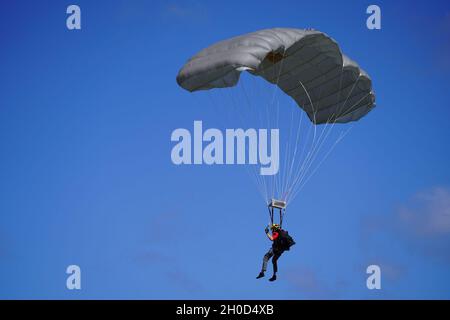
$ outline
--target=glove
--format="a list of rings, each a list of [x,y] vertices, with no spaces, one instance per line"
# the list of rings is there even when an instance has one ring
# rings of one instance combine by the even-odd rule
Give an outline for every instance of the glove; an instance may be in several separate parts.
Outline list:
[[[269,228],[267,225],[265,228],[265,232],[266,234],[269,233]]]

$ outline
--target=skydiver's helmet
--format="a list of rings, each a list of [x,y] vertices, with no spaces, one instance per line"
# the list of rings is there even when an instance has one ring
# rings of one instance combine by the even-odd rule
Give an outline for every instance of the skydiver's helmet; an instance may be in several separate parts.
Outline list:
[[[281,228],[279,224],[272,224],[271,229],[273,231],[279,231]]]

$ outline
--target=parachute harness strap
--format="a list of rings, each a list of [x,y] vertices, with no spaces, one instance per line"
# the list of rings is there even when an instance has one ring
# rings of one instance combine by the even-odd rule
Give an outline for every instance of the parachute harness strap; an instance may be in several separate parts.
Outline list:
[[[274,212],[274,208],[272,206],[268,206],[269,213],[271,226],[274,222],[273,218]]]
[[[280,228],[282,227],[283,219],[284,214],[286,209],[281,208],[277,208],[279,211],[279,222]],[[274,207],[269,205],[268,207],[270,219],[271,225],[275,224],[274,223]]]

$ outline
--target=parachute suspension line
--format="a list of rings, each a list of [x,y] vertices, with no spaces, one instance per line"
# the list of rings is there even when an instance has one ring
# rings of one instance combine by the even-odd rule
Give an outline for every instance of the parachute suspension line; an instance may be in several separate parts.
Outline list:
[[[310,141],[309,137],[311,136],[312,126],[309,126],[306,136],[305,143],[304,142],[297,162],[297,157],[293,158],[292,162],[291,175],[289,178],[289,188],[287,189],[286,196],[286,201],[288,202],[290,198],[289,197],[292,189],[295,183],[296,178],[294,177],[298,176],[302,169],[304,161],[306,157],[305,153],[309,141]],[[299,142],[297,145],[300,144]],[[290,177],[293,176],[293,178]]]
[[[361,74],[359,74],[357,79],[353,85],[343,104],[339,107],[337,113],[340,114],[341,108],[345,108],[346,102],[347,104],[348,99],[351,95],[351,94],[353,91],[356,85],[360,78]],[[335,123],[337,120],[338,119],[335,119]]]
[[[297,186],[300,185],[305,176],[308,174],[310,168],[314,162],[321,150],[324,143],[327,139],[329,135],[331,132],[332,126],[331,129],[328,122],[327,122],[321,132],[316,144],[314,145],[309,158],[306,163],[303,171],[302,172],[300,177],[297,182]]]
[[[309,100],[311,104],[313,112],[313,116],[314,122],[313,120],[314,126],[314,132],[312,144],[312,148],[314,148],[317,130],[316,121],[316,116],[318,108],[315,110],[313,109],[315,109],[308,91],[301,81],[299,81],[305,92],[306,93]],[[311,150],[307,153],[310,154]]]
[[[334,126],[335,122],[333,122],[331,128],[330,127],[330,120],[334,118],[336,112],[333,112],[333,114],[329,116],[319,138],[319,141],[323,141],[319,144],[319,149],[313,150],[315,151],[315,155],[311,160],[307,168],[303,171],[305,176],[310,166],[315,159],[323,144],[327,139],[331,131]],[[341,70],[340,83],[339,88],[339,92],[337,100],[337,104],[338,103],[340,98],[342,86],[343,66],[342,64]],[[324,133],[326,133],[324,138],[322,138]]]
[[[276,91],[277,93],[277,100],[276,105],[277,103],[276,122],[275,129],[279,129],[280,106],[280,101],[278,92],[281,90],[278,87],[278,85],[279,79],[281,74],[282,66],[280,66],[279,75],[277,80],[277,84],[276,88],[278,88]],[[277,185],[277,197],[278,199],[281,195],[282,190],[281,179],[281,173],[280,169],[283,170],[285,169],[281,168],[277,168],[279,169],[277,173],[274,178],[276,179]],[[284,58],[281,63],[282,65],[284,60]]]
[[[343,134],[342,131],[340,135],[338,138],[332,146],[311,173],[300,186],[297,192],[298,193],[300,192],[307,183],[309,180],[321,166],[324,161],[325,161],[332,152],[336,146],[348,133],[352,129],[354,125],[353,125],[347,129]],[[294,196],[295,198],[295,193]]]
[[[279,104],[278,93],[279,89],[278,85],[283,69],[284,59],[281,59],[278,68],[277,72],[277,64],[279,63],[274,64],[273,69],[277,73],[275,85],[273,86],[271,102],[270,101],[270,106],[273,110],[276,101],[276,108],[277,106],[276,113],[275,128],[278,128],[279,124]],[[275,176],[271,176],[272,188],[272,198],[278,197],[280,193],[279,186],[279,177],[280,175],[279,170]],[[272,129],[274,122],[270,123],[271,119],[267,113],[268,119],[268,130]],[[283,47],[283,52],[282,56],[284,57],[287,49]],[[265,70],[262,71],[265,73]]]
[[[285,187],[286,179],[288,171],[288,164],[291,153],[291,145],[293,126],[294,113],[294,109],[291,105],[291,119],[289,129],[289,134],[288,139],[286,145],[286,152],[285,154],[283,166],[282,181],[281,195],[280,196],[281,200],[285,200]]]
[[[342,82],[344,67],[344,62],[342,62],[341,68],[341,72],[339,85],[338,98],[337,96],[336,104],[338,104],[341,96]],[[336,110],[333,114],[333,117],[336,112]],[[339,115],[339,108],[337,112]]]
[[[270,100],[268,99],[263,99],[265,100],[263,104],[264,105],[265,113],[265,119],[264,119],[266,123],[265,125],[261,125],[261,128],[265,126],[269,129],[270,129],[270,118],[269,114]],[[272,199],[274,196],[273,184],[269,183],[273,181],[268,181],[268,179],[264,178],[262,179],[265,181],[267,193],[269,196],[270,193],[270,197],[268,196],[266,199],[267,203],[271,197]],[[264,88],[260,88],[260,96],[263,96],[263,92],[265,97],[266,93],[267,95],[267,90],[264,90]],[[266,77],[266,70],[262,68],[262,73],[264,80]]]
[[[302,185],[302,182],[309,171],[309,169],[319,153],[324,143],[327,139],[334,125],[334,122],[330,129],[329,127],[330,119],[334,118],[335,111],[328,119],[320,135],[319,140],[318,146],[314,146],[313,152],[313,156],[309,158],[306,162],[306,167],[303,167],[300,174],[300,177],[297,177],[294,183],[294,190],[292,193],[292,199],[298,194],[298,190],[300,185]],[[342,85],[343,69],[344,67],[342,63],[341,72],[339,88],[339,94],[337,99],[337,103],[339,101],[341,92]],[[323,137],[324,132],[325,136]]]
[[[252,177],[259,190],[261,195],[262,195],[263,201],[266,201],[267,197],[267,192],[260,175],[258,174],[258,170],[255,165],[250,165],[250,170],[246,165],[246,170],[248,174]],[[251,103],[247,100],[246,100],[249,107],[250,110],[251,108]],[[244,131],[246,129],[242,124],[242,127],[244,127]]]
[[[265,201],[266,196],[264,191],[261,187],[261,185],[258,181],[258,177],[255,173],[256,168],[252,165],[250,170],[247,165],[245,168],[247,173],[253,181],[254,184],[256,185],[257,189],[264,200]],[[245,119],[244,121],[244,116],[238,106],[238,104],[235,99],[235,97],[230,91],[225,89],[226,90],[228,94],[227,96],[229,101],[231,101],[232,108],[234,109],[234,114],[238,114],[241,125],[241,127],[244,127]],[[222,93],[222,90],[218,90],[218,91]],[[226,99],[222,99],[223,102]],[[234,118],[229,117],[232,119]]]
[[[346,115],[347,115],[354,111],[353,109],[356,105],[357,107],[359,103],[360,102],[365,99],[365,98],[371,94],[370,92],[366,94],[361,98],[354,104],[349,109],[345,114]],[[371,103],[370,102],[365,104],[362,106],[367,106]]]
[[[353,127],[353,125],[344,132],[346,133],[340,135],[316,167],[312,171],[308,176],[304,175],[301,179],[293,195],[293,198],[300,192],[309,180],[314,174],[318,170],[334,149],[337,144],[344,138]],[[329,135],[335,124],[339,118],[335,118],[335,116],[340,114],[340,110],[345,107],[345,105],[353,91],[356,85],[360,78],[359,74],[358,78],[353,85],[344,102],[338,109],[338,110],[331,115],[328,119],[324,131],[328,126],[328,131],[319,148],[313,160],[316,158],[324,142]],[[348,110],[352,110],[354,106],[358,105],[360,101],[367,97],[370,93],[367,93],[364,97],[360,99],[353,105]],[[340,87],[339,91],[338,102],[340,98],[343,71],[341,75]],[[311,163],[306,170],[307,172],[313,161]],[[352,112],[351,111],[347,111],[346,115]],[[332,123],[330,128],[329,123]]]
[[[259,188],[263,190],[262,192],[265,203],[266,202],[268,201],[268,197],[265,179],[261,177],[261,176],[258,172],[257,168],[254,167],[256,166],[252,166],[253,172],[256,178],[256,180],[259,186]],[[241,80],[242,84],[242,89],[246,98],[247,105],[248,105],[251,110],[251,114],[254,114],[258,112],[256,112],[256,108],[253,107],[253,103],[251,103],[251,99],[249,99],[247,91],[245,87],[243,79]],[[261,120],[260,115],[258,118]],[[255,112],[253,112],[253,109],[255,109]]]
[[[265,202],[267,198],[267,194],[265,192],[265,188],[261,188],[261,183],[258,182],[257,179],[260,175],[252,175],[253,172],[251,172],[247,167],[249,166],[246,166],[246,170],[252,181],[255,185],[258,191],[258,192]],[[226,110],[225,111],[225,115],[226,113],[228,120],[233,119],[232,114],[232,110],[230,113],[230,108],[227,108],[223,103],[219,103],[215,100],[213,95],[211,94],[209,90],[207,90],[208,94],[207,95],[213,105]],[[230,99],[233,103],[231,104],[233,109],[235,109],[236,104],[234,100],[230,95]],[[221,102],[225,102],[224,95],[222,91],[223,90],[218,90],[222,96]],[[220,121],[221,121],[223,126],[226,127],[226,124],[223,117],[222,116]],[[239,112],[241,122],[242,124],[242,116]],[[252,167],[253,171],[256,169]],[[236,110],[237,113],[240,110]]]
[[[334,149],[338,143],[342,141],[343,139],[353,127],[354,125],[350,126],[345,132],[341,132],[340,135],[333,144],[322,159],[320,160],[318,165],[313,169],[311,173],[300,182],[299,181],[299,186],[295,192],[293,196],[293,198],[300,192],[307,183],[309,180],[321,166],[322,164],[328,157]]]
[[[295,146],[291,159],[289,167],[286,171],[287,171],[285,185],[284,191],[282,197],[283,200],[287,201],[288,191],[290,178],[292,174],[292,170],[294,166],[295,160],[296,162],[297,156],[296,158],[299,143],[298,143],[302,125],[303,116],[303,112],[300,112],[300,120],[298,123],[296,137],[295,142]],[[294,108],[292,108],[293,112]]]
[[[336,145],[344,139],[354,126],[354,124],[353,124],[344,132],[342,132],[325,156],[319,163],[316,167],[303,183],[300,186],[298,191],[301,191],[306,184],[309,180],[319,168],[329,155],[334,149]],[[359,102],[370,94],[371,93],[369,93],[355,103],[349,110],[351,110],[354,106],[359,104]]]
[[[278,171],[274,176],[275,181],[276,185],[276,197],[279,198],[281,193],[281,181],[280,179],[282,170],[281,172],[280,169],[281,169],[279,166]],[[279,119],[279,99],[277,102],[276,118],[276,122],[275,129],[279,129],[279,123],[278,125]],[[280,161],[281,159],[279,157],[279,164],[280,166]],[[281,147],[280,145],[279,147]]]
[[[310,147],[310,149],[303,160],[299,166],[300,167],[298,171],[296,171],[295,178],[291,181],[293,181],[288,193],[287,198],[291,192],[291,191],[298,179],[298,176],[302,173],[304,165],[309,159],[310,156],[314,146],[315,145],[317,129],[316,130],[316,125],[313,125],[314,129],[313,133],[314,132],[312,140]],[[313,124],[317,123],[316,122],[316,112],[317,112],[314,107],[314,105],[308,91],[301,81],[299,81],[299,82],[306,94],[308,98],[313,111]],[[304,145],[304,149],[306,148],[306,144],[308,144],[310,132],[310,130],[308,130],[308,134],[306,142]]]
[[[278,85],[282,73],[284,60],[283,58],[282,61],[277,65],[273,65],[273,73],[277,73],[276,81],[271,93],[271,97],[269,99],[265,99],[266,103],[264,103],[265,107],[265,111],[268,131],[273,128],[273,127],[278,128],[280,116],[280,104],[277,90],[279,90]],[[262,181],[263,188],[265,191],[266,201],[269,201],[268,193],[271,192],[271,198],[273,198],[281,193],[281,175],[279,171],[277,174],[278,175],[266,177],[256,174]],[[262,70],[262,74],[264,75],[264,78],[268,78],[266,74],[267,68]],[[250,100],[243,85],[243,89],[246,96],[246,101]],[[272,110],[275,111],[274,108],[276,108],[276,117],[270,116],[270,114],[273,114]],[[259,116],[259,120],[262,122],[261,116],[261,112],[257,112]],[[283,51],[283,55],[285,54],[286,50],[284,47]],[[268,93],[268,90],[264,90],[264,93]],[[277,125],[274,126],[274,120]],[[284,160],[287,162],[287,158]]]
[[[280,194],[279,198],[282,200],[284,200],[284,185],[285,177],[287,169],[288,157],[290,154],[290,146],[289,139],[285,144],[284,161],[283,159],[282,164],[280,164],[281,175],[280,188]],[[290,140],[290,135],[289,138]]]
[[[288,172],[283,193],[283,197],[285,201],[288,201],[289,191],[291,189],[291,185],[290,182],[294,180],[290,177],[292,177],[294,172],[298,171],[298,169],[294,171],[292,170],[296,167],[299,169],[300,165],[296,165],[295,166],[297,159],[299,164],[300,164],[303,157],[304,151],[306,150],[306,146],[309,140],[309,137],[311,130],[308,130],[308,134],[307,137],[306,142],[303,146],[300,156],[301,157],[297,157],[298,147],[300,143],[299,142],[300,135],[302,126],[303,116],[303,112],[300,112],[300,121],[298,121],[297,132],[295,142],[295,146],[294,151],[292,154],[292,159],[291,163],[286,171]]]
[[[302,166],[296,175],[293,181],[292,185],[290,189],[290,199],[294,198],[293,194],[297,194],[296,190],[297,190],[302,181],[309,171],[309,169],[314,161],[318,155],[331,130],[327,131],[329,124],[330,120],[333,116],[332,114],[328,119],[317,140],[312,142],[316,142],[311,144],[312,148],[308,154],[303,161]],[[342,66],[341,71],[340,83],[339,94],[340,94],[341,85],[342,81],[342,72],[343,68]],[[306,88],[303,86],[305,92],[307,92]],[[319,96],[319,100],[321,96],[321,92]],[[313,103],[310,101],[311,105]],[[317,106],[318,111],[319,106]]]
[[[291,107],[292,110],[290,126],[289,127],[289,135],[287,140],[286,138],[286,146],[283,154],[284,160],[282,163],[280,178],[280,184],[281,188],[280,193],[280,199],[286,202],[286,188],[287,182],[289,178],[289,171],[291,164],[291,160],[293,157],[294,151],[297,146],[293,145],[296,134],[296,129],[294,126],[294,107]]]
[[[294,186],[292,189],[296,190],[291,193],[292,194],[291,199],[293,199],[297,193],[296,191],[307,173],[310,167],[310,166],[317,156],[323,144],[327,139],[328,136],[331,131],[331,129],[326,133],[324,138],[322,138],[326,130],[329,126],[330,119],[334,117],[334,112],[328,119],[324,128],[323,128],[319,138],[319,149],[316,145],[313,151],[313,156],[304,162],[310,162],[302,167],[300,171],[300,177],[298,176],[293,184]],[[342,63],[341,68],[339,86],[339,94],[337,99],[337,103],[339,101],[341,92],[342,84],[343,70],[344,66]]]
[[[334,149],[337,144],[341,141],[350,130],[353,127],[349,127],[343,135],[341,131],[341,135],[338,138],[329,149],[325,155],[319,162],[319,164],[311,171],[313,172],[308,172],[308,175],[305,175],[299,182],[298,186],[295,191],[293,195],[293,198],[297,197],[296,196],[303,188],[309,180],[314,174],[321,166],[322,164],[328,157]]]
[[[264,191],[264,201],[266,204],[269,200],[269,187],[267,183],[266,179],[257,172],[256,173],[257,177],[258,175],[258,180],[261,181],[262,188]],[[254,84],[250,86],[254,88],[253,93],[256,97],[261,97],[262,90],[262,86],[259,82],[258,84],[259,77],[251,77],[256,85]],[[262,128],[264,122],[261,116],[262,112],[257,112],[256,106],[254,107],[255,111],[255,114],[259,115],[258,116],[258,128]],[[247,92],[244,87],[244,91],[247,93]],[[266,105],[266,109],[267,111],[267,107]]]
[[[248,168],[246,168],[247,173],[249,174],[251,179],[255,185],[259,193],[265,202],[267,198],[267,194],[265,192],[265,188],[261,188],[262,183],[256,180],[261,177],[258,176],[260,175],[256,175],[255,174],[256,178],[252,176],[252,175]],[[211,90],[207,90],[207,95],[209,99],[213,106],[217,106],[220,109],[226,109],[225,112],[221,111],[221,114],[225,113],[228,116],[225,118],[231,119],[230,108],[226,108],[223,104],[219,103],[216,102],[214,98],[210,91]],[[220,121],[223,127],[227,127],[223,117],[220,117]],[[197,94],[193,96],[197,99]],[[223,103],[223,98],[222,101]]]
[[[297,153],[298,139],[299,135],[297,135],[296,144],[294,153],[292,157],[292,161],[289,170],[288,168],[289,174],[287,180],[284,187],[283,196],[287,201],[296,181],[298,177],[303,171],[305,164],[310,157],[311,153],[314,148],[316,141],[317,130],[316,126],[314,125],[314,132],[312,140],[310,144],[310,149],[304,158],[303,156],[304,152],[309,141],[310,131],[311,127],[309,127],[305,143],[304,143],[299,159],[299,164],[296,166],[294,165],[297,159],[296,155]],[[311,98],[308,91],[302,82],[303,81],[299,81],[309,100],[312,108],[313,114],[313,120],[314,124],[316,123],[316,115],[318,111],[319,107],[315,108]],[[299,134],[301,130],[301,122],[302,118],[300,118],[298,129]],[[319,98],[320,100],[322,90],[320,90]],[[294,172],[292,168],[296,168]],[[294,178],[290,177],[294,176]]]
[[[214,99],[210,93],[209,96],[213,103],[213,105],[223,106],[226,111],[227,117],[228,115],[228,120],[233,120],[236,118],[235,115],[238,114],[238,118],[241,127],[245,128],[245,121],[244,117],[249,118],[246,114],[241,112],[243,111],[239,108],[235,98],[234,92],[230,92],[230,90],[225,89],[223,90],[217,90],[223,98],[219,99],[223,102],[227,100],[230,102],[228,103],[217,103]],[[263,185],[262,179],[258,173],[256,167],[251,165],[249,169],[248,166],[244,166],[247,173],[256,187],[260,195],[266,204],[268,197],[266,190],[267,190]],[[227,92],[227,96],[222,92],[226,90]],[[231,104],[232,108],[228,108]],[[245,101],[249,102],[248,100]]]

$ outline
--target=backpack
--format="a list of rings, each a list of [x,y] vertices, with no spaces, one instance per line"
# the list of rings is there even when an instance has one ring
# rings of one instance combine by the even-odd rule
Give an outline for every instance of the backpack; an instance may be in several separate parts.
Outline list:
[[[281,249],[289,251],[291,246],[293,246],[295,243],[294,239],[289,235],[288,231],[284,230],[280,230],[279,233],[279,245]]]

